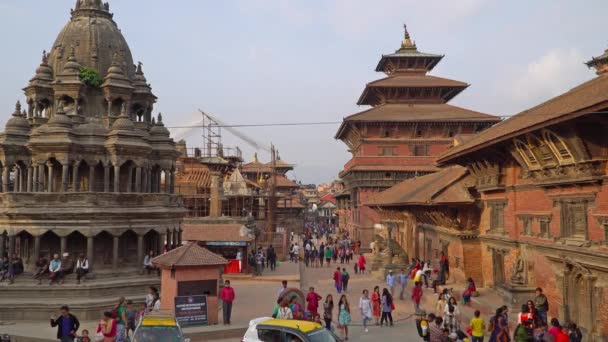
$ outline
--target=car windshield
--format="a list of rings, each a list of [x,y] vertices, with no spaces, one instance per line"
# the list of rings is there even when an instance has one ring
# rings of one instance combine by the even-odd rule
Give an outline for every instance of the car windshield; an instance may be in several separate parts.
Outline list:
[[[336,342],[338,341],[331,332],[324,328],[322,328],[309,333],[307,336],[310,342]]]
[[[182,342],[182,337],[178,328],[174,326],[140,326],[136,331],[132,342]]]

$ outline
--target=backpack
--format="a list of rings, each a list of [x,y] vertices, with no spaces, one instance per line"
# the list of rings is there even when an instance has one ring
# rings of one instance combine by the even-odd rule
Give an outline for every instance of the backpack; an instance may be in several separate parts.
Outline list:
[[[429,336],[429,322],[425,319],[417,319],[416,322],[416,326],[419,336],[423,338],[424,340],[428,340]],[[424,328],[423,325],[423,321],[424,323]]]

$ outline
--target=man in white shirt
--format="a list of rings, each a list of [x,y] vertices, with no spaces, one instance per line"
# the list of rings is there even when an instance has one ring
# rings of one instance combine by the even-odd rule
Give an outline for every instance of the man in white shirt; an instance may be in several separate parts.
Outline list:
[[[292,251],[294,255],[296,263],[298,262],[299,258],[299,247],[297,243],[295,243],[293,247],[293,249]]]
[[[84,254],[80,254],[78,259],[77,262],[76,266],[77,284],[80,284],[81,280],[89,271],[89,262],[87,258],[86,258]]]
[[[282,284],[277,293],[277,300],[280,299],[283,293],[287,288],[287,281],[283,279]]]

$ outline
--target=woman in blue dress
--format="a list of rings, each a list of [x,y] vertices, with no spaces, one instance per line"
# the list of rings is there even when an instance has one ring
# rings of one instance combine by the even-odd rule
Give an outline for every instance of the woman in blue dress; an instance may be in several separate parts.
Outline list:
[[[350,307],[346,295],[341,295],[339,302],[339,314],[338,318],[339,328],[342,330],[344,339],[345,341],[348,340],[348,326],[351,322],[351,318]]]

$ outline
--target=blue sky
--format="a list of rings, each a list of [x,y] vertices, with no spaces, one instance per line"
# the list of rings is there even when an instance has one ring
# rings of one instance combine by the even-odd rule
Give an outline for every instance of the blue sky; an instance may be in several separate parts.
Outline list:
[[[382,53],[390,53],[398,48],[402,35],[402,24],[406,23],[420,51],[447,55],[431,74],[467,82],[472,85],[450,103],[491,114],[511,115],[547,99],[595,76],[583,63],[608,47],[605,31],[605,15],[608,11],[608,0],[569,1],[561,0],[445,0],[427,1],[395,0],[214,0],[145,1],[115,0],[110,3],[117,22],[130,45],[135,60],[143,62],[147,78],[159,99],[155,111],[161,111],[167,125],[185,125],[200,119],[195,110],[200,108],[232,124],[333,121],[365,109],[355,104],[366,83],[382,77],[374,69]],[[76,0],[0,0],[0,43],[3,48],[0,57],[0,124],[6,121],[39,63],[42,50],[49,50]],[[261,142],[277,144],[283,159],[298,165],[292,176],[307,182],[321,182],[333,179],[350,156],[345,145],[332,139],[339,125],[279,128],[248,128],[241,131]],[[250,159],[253,151],[226,133],[224,145],[241,144]],[[200,131],[195,130],[185,137],[191,147],[200,143]],[[261,152],[261,159],[269,159]]]

